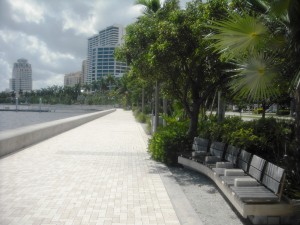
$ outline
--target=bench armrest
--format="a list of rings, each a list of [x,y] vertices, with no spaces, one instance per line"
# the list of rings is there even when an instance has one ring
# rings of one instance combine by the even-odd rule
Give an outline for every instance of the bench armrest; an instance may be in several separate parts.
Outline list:
[[[205,163],[209,163],[207,164],[211,163],[215,163],[221,160],[219,157],[215,156],[206,156],[205,159]]]
[[[225,169],[224,174],[224,176],[244,176],[245,174],[245,172],[241,169]]]
[[[205,156],[209,155],[209,153],[204,151],[195,151],[191,153],[193,154],[192,155],[193,157],[198,156]]]
[[[225,168],[229,169],[233,168],[233,164],[230,162],[217,162],[216,164],[216,168],[224,168],[227,169]]]
[[[258,186],[260,185],[256,179],[250,177],[247,177],[243,178],[235,178],[234,182],[234,186],[237,187],[245,187]]]

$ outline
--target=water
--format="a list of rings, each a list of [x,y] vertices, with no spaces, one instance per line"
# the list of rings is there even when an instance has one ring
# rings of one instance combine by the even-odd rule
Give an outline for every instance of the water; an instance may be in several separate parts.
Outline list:
[[[82,115],[88,113],[99,111],[108,108],[103,106],[65,106],[59,105],[61,106],[52,107],[50,112],[40,112],[8,111],[0,111],[0,133],[7,130],[14,129],[31,125],[48,122],[61,119],[68,118],[74,116]]]

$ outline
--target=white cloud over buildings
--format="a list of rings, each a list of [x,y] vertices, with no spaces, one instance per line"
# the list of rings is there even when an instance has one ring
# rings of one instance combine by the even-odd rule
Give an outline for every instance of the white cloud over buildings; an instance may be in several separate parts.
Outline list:
[[[138,16],[142,14],[142,7],[134,4],[135,0],[63,0],[0,0],[0,92],[8,88],[8,81],[11,76],[13,63],[20,58],[26,58],[32,66],[33,73],[33,88],[37,89],[57,84],[62,86],[64,74],[81,69],[82,60],[87,57],[87,38],[95,34],[100,30],[105,28],[113,24],[121,24],[125,26],[135,21]],[[181,0],[181,5],[184,5],[187,0]]]

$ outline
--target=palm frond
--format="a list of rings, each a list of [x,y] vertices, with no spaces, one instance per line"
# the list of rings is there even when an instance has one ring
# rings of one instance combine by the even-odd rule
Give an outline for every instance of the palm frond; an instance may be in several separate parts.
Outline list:
[[[246,97],[251,100],[262,100],[267,99],[271,97],[277,96],[279,93],[276,82],[279,75],[276,69],[273,65],[273,58],[268,57],[262,54],[254,54],[247,58],[242,60],[236,63],[236,69],[230,71],[235,73],[231,80],[230,87],[234,92],[242,97]]]
[[[160,0],[136,0],[135,3],[137,5],[141,5],[145,6],[145,10],[144,13],[147,14],[156,13],[161,7],[161,5]]]
[[[234,56],[240,55],[240,54],[255,48],[258,49],[265,43],[269,35],[269,32],[266,26],[256,18],[246,15],[243,17],[237,14],[232,14],[229,19],[219,22],[213,22],[213,25],[209,27],[214,29],[218,32],[208,38],[216,40],[214,47],[220,52],[227,50]]]
[[[298,70],[291,83],[291,88],[289,89],[293,90],[297,90],[300,86],[300,70]]]
[[[270,1],[270,12],[271,14],[276,16],[277,17],[281,17],[286,15],[288,10],[291,3],[291,0],[277,0],[275,1]]]
[[[269,7],[264,1],[260,0],[247,0],[248,4],[252,5],[251,6],[254,10],[264,14],[268,12],[267,11],[269,10]]]

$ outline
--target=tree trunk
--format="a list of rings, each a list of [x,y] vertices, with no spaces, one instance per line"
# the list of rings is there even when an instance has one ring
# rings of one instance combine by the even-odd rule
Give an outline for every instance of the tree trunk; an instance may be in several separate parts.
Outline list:
[[[210,117],[212,115],[213,109],[214,104],[217,92],[217,90],[214,95],[213,99],[210,110]]]
[[[292,98],[290,102],[290,116],[293,117],[294,116],[295,108],[295,100]]]
[[[142,112],[143,114],[145,110],[144,109],[144,105],[145,93],[144,86],[142,89]]]
[[[164,115],[167,115],[167,100],[164,96],[163,101],[163,111]],[[167,124],[165,120],[163,120],[163,126],[165,127]]]
[[[262,104],[262,119],[265,119],[266,111],[266,104],[264,101]]]
[[[157,130],[158,125],[159,121],[159,86],[158,81],[156,81],[155,92],[155,114],[154,123],[153,132],[155,133]]]
[[[300,86],[299,84],[296,90],[295,97],[296,114],[295,121],[295,132],[297,147],[297,151],[300,152]]]
[[[222,91],[218,91],[218,113],[217,111],[218,119],[218,123],[224,122],[223,121],[225,117],[225,103],[223,98],[222,97]]]
[[[197,101],[193,101],[192,112],[191,110],[190,117],[190,122],[189,126],[188,135],[189,137],[193,138],[199,135],[197,134],[198,124],[198,120],[200,108],[200,103],[196,100]]]

